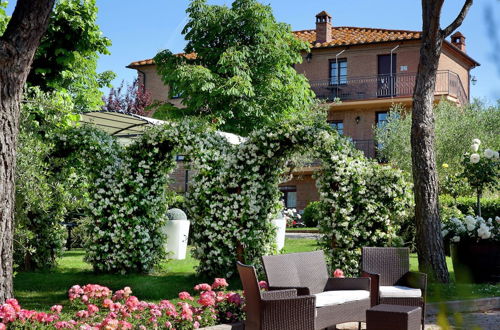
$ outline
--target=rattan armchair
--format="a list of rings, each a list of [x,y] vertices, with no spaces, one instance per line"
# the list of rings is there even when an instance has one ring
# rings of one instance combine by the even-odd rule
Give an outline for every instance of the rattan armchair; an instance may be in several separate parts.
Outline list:
[[[288,290],[272,291],[261,291],[258,284],[257,277],[254,267],[237,262],[237,267],[243,287],[246,305],[245,310],[246,314],[245,329],[248,330],[310,330],[314,329],[315,319],[315,296],[297,296],[297,291],[292,289]]]
[[[416,272],[410,272],[409,268],[409,248],[375,247],[364,247],[362,250],[362,268],[361,276],[371,278],[371,293],[372,305],[383,304],[413,306],[417,306],[422,308],[422,329],[424,328],[425,320],[425,303],[427,284],[427,274]]]
[[[328,272],[323,251],[315,251],[269,256],[263,256],[262,259],[270,290],[296,289],[298,295],[313,295],[317,298],[315,302],[316,310],[315,329],[322,329],[346,322],[364,322],[366,318],[366,310],[370,308],[370,280],[366,278],[330,278]]]

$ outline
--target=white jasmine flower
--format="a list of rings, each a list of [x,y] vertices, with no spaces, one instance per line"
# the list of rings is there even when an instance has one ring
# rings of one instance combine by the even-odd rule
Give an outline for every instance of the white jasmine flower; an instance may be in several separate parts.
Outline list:
[[[478,163],[480,160],[480,155],[476,153],[472,154],[471,154],[470,158],[470,162],[474,164]]]
[[[481,143],[481,141],[480,140],[476,138],[477,139],[473,139],[472,143],[475,144],[480,145]]]
[[[473,152],[477,152],[479,148],[479,144],[473,144],[471,145],[471,149]]]

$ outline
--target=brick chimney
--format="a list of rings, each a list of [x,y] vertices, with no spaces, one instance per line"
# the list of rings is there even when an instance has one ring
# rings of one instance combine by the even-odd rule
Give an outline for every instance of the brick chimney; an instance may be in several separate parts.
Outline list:
[[[316,15],[316,43],[320,43],[329,42],[332,40],[332,17],[326,11],[322,11]]]
[[[465,36],[463,35],[458,31],[451,35],[451,42],[453,46],[454,46],[465,53],[466,51]]]

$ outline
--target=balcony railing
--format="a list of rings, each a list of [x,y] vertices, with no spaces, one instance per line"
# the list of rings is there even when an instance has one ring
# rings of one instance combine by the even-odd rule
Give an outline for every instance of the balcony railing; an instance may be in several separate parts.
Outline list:
[[[318,98],[330,101],[337,99],[341,101],[347,101],[373,99],[380,98],[407,97],[412,97],[416,79],[416,73],[392,74],[358,77],[347,77],[346,83],[342,84],[335,83],[331,80],[310,81],[311,88],[315,93]],[[436,78],[435,95],[449,95],[456,98],[462,104],[468,103],[468,98],[460,78],[456,73],[449,71],[437,71]]]

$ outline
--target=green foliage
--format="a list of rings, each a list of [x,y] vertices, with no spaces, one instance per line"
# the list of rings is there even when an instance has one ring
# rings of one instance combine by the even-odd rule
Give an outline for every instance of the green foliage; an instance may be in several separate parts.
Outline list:
[[[50,268],[54,266],[57,258],[61,255],[64,242],[65,231],[61,223],[69,212],[78,205],[75,200],[70,186],[79,179],[76,174],[66,176],[55,168],[52,156],[55,147],[54,139],[57,134],[73,124],[79,117],[73,114],[73,105],[68,94],[55,92],[44,94],[38,89],[31,89],[25,97],[28,101],[23,104],[22,109],[20,132],[18,142],[16,180],[15,233],[15,263],[24,268]]]
[[[216,123],[221,130],[242,135],[246,135],[256,128],[307,115],[313,102],[313,94],[304,76],[297,73],[292,66],[302,60],[300,52],[309,50],[307,43],[299,40],[293,36],[289,25],[276,22],[270,7],[253,0],[235,0],[230,7],[207,4],[205,0],[192,0],[188,10],[189,20],[183,31],[188,42],[185,53],[196,53],[196,59],[188,59],[183,56],[173,55],[168,49],[159,53],[155,56],[158,72],[164,83],[172,87],[172,94],[181,94],[186,108],[170,109],[167,113],[172,119],[189,116],[200,117],[207,121]]]
[[[448,170],[448,164],[442,164],[441,177],[439,189],[440,189],[440,194],[449,195],[455,198],[462,196],[472,195],[472,189],[466,180],[463,179],[462,173],[458,173],[452,170]]]
[[[469,141],[477,137],[493,150],[500,150],[500,136],[497,132],[500,125],[500,105],[487,107],[480,103],[474,103],[468,106],[460,107],[442,100],[434,109],[435,119],[435,133],[436,161],[440,179],[443,177],[443,163],[448,164],[447,173],[460,173],[462,169],[462,155],[469,150],[469,145],[456,142]],[[411,174],[411,155],[410,140],[411,114],[397,105],[391,110],[386,125],[382,128],[376,128],[377,139],[383,146],[381,153],[392,164],[406,171]]]
[[[5,11],[5,9],[7,6],[7,1],[0,1],[0,36],[3,34],[7,26],[9,19]]]
[[[111,44],[110,40],[103,36],[96,22],[98,10],[94,0],[59,0],[56,5],[51,15],[49,25],[36,52],[30,73],[27,81],[30,86],[38,86],[46,91],[55,90],[67,90],[73,97],[76,109],[80,111],[98,109],[102,104],[102,93],[99,89],[108,86],[116,74],[109,71],[100,74],[96,73],[98,54],[109,54],[108,48]]]
[[[476,203],[477,201],[475,197],[459,197],[456,199],[452,198],[451,196],[441,195],[439,199],[440,203],[443,207],[455,207],[460,210],[462,214],[466,215],[477,214],[477,207]],[[487,198],[483,197],[481,200],[481,209],[482,217],[486,219],[491,218],[495,218],[496,216],[500,216],[500,197]]]
[[[319,213],[320,203],[317,201],[313,201],[308,204],[304,210],[302,217],[302,221],[303,221],[306,227],[317,227],[319,222]]]

